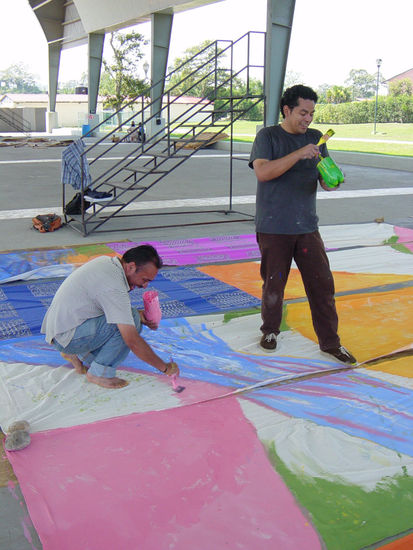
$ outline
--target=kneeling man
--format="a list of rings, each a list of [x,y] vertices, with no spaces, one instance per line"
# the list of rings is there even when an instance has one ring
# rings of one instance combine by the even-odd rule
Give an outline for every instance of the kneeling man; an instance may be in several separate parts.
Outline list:
[[[78,373],[85,374],[89,381],[107,388],[119,388],[127,385],[127,381],[116,377],[116,369],[131,351],[139,358],[167,375],[179,374],[178,366],[172,361],[166,364],[140,335],[143,323],[154,330],[158,327],[146,318],[143,312],[132,308],[128,292],[136,288],[146,288],[149,282],[153,280],[162,266],[162,261],[155,249],[148,244],[129,249],[121,258],[104,256],[91,260],[74,271],[60,286],[43,320],[41,332],[45,334],[45,340],[59,350],[64,358],[71,362]]]

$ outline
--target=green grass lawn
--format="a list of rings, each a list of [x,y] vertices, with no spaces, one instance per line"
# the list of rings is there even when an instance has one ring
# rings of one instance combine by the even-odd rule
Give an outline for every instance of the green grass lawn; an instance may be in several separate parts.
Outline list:
[[[313,124],[312,127],[318,129],[324,133],[330,128],[334,130],[336,134],[328,141],[328,147],[330,151],[344,151],[373,153],[387,155],[406,156],[413,157],[413,124],[408,124],[385,123],[376,125],[376,134],[373,134],[374,128],[374,124],[328,124],[330,125]],[[234,123],[234,140],[240,142],[252,143],[256,134],[256,128],[263,126],[259,122],[240,120]],[[181,127],[177,126],[173,137],[179,137],[188,131],[188,128]],[[212,126],[204,130],[208,131],[217,131],[216,127]],[[230,134],[229,128],[224,130],[226,134]],[[386,143],[388,140],[395,143]],[[342,142],[340,138],[346,138]],[[355,141],[357,140],[367,140],[365,141]],[[191,137],[189,133],[187,137]]]
[[[374,124],[359,124],[355,125],[345,124],[333,124],[327,125],[313,124],[312,127],[316,128],[323,132],[331,128],[335,131],[335,136],[330,139],[328,144],[329,150],[363,152],[404,156],[413,156],[413,124],[403,124],[390,123],[386,124],[377,124],[376,129],[377,133],[373,134]],[[253,141],[256,132],[256,128],[259,123],[250,121],[236,121],[234,125],[234,138],[238,141],[249,142]],[[359,141],[341,141],[336,138],[344,138],[365,139],[369,142]],[[409,141],[409,144],[399,143],[381,143],[381,141],[391,141],[400,142]]]

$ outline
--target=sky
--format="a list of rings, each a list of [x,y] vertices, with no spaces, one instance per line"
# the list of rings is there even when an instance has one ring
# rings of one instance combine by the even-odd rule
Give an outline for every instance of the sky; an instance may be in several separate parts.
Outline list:
[[[377,71],[376,59],[382,58],[381,73],[387,79],[413,67],[413,58],[411,42],[411,23],[413,19],[413,0],[296,0],[287,69],[300,75],[302,83],[315,87],[324,84],[343,85],[351,69],[364,69],[372,75]],[[234,40],[249,31],[264,31],[266,24],[266,10],[267,0],[224,0],[224,1],[194,9],[174,16],[169,59],[169,65],[188,48],[197,45],[205,40],[225,39]],[[45,38],[38,22],[26,0],[0,0],[0,71],[20,61],[43,85],[47,84],[47,47]],[[63,51],[61,59],[59,81],[79,80],[82,73],[87,71],[87,46],[82,46]],[[150,39],[150,24],[138,25],[137,30]]]

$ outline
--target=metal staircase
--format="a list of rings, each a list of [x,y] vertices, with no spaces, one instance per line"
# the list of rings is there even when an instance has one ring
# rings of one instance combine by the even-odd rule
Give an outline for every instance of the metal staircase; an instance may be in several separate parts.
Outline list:
[[[179,223],[179,226],[234,221],[247,221],[252,216],[232,209],[233,188],[232,163],[236,158],[233,154],[233,123],[264,100],[263,95],[250,93],[250,78],[257,73],[264,79],[264,52],[265,32],[249,32],[236,41],[215,41],[166,76],[166,83],[179,71],[190,65],[197,68],[189,73],[178,83],[169,87],[162,97],[149,97],[139,96],[112,115],[112,119],[133,109],[133,114],[118,126],[85,150],[80,157],[87,157],[92,180],[89,189],[111,193],[112,199],[104,202],[93,201],[90,207],[85,209],[85,186],[86,176],[82,170],[81,201],[81,214],[65,214],[65,220],[70,227],[86,236],[94,232],[144,229],[156,227],[138,223],[139,218],[149,214],[138,210],[137,203],[146,193],[195,154],[202,147],[208,146],[228,129],[230,144],[230,176],[228,195],[228,208],[224,210],[204,210],[184,212],[178,214],[217,212],[242,215],[243,219],[228,217],[217,222],[201,222]],[[99,152],[98,147],[133,122],[155,129],[147,141],[134,143],[126,154],[107,168],[108,160],[118,153],[120,144],[131,140],[136,128],[128,131],[124,136]],[[201,98],[183,113],[172,117],[172,109],[182,96],[190,95],[194,87],[212,79],[214,84],[207,97]],[[262,42],[262,54],[258,56],[261,62],[257,64],[252,63],[252,42]],[[244,80],[246,92],[241,96],[233,93],[236,79]],[[150,96],[154,95],[153,90],[163,89],[157,81],[148,92]],[[128,223],[123,227],[112,221],[128,218]],[[63,183],[63,210],[65,213],[66,197],[65,186]],[[181,94],[174,93],[178,86],[185,89]],[[102,124],[107,124],[107,120],[90,131],[95,133]],[[131,228],[131,216],[137,220]],[[168,214],[172,212],[159,212],[155,215]],[[158,123],[165,120],[165,126]],[[211,111],[211,100],[214,106]],[[173,227],[165,225],[157,227]]]

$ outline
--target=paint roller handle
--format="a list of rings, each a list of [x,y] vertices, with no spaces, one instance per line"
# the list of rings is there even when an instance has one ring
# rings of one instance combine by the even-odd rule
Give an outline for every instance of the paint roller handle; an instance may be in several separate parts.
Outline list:
[[[321,136],[317,144],[317,146],[319,146],[325,144],[328,140],[331,137],[335,134],[334,130],[330,129],[325,133],[325,134]],[[318,155],[319,160],[322,161],[324,157],[323,157],[320,152]]]
[[[321,136],[317,144],[317,146],[319,146],[327,142],[329,138],[333,136],[335,134],[334,130],[330,129],[325,133],[325,134]]]

